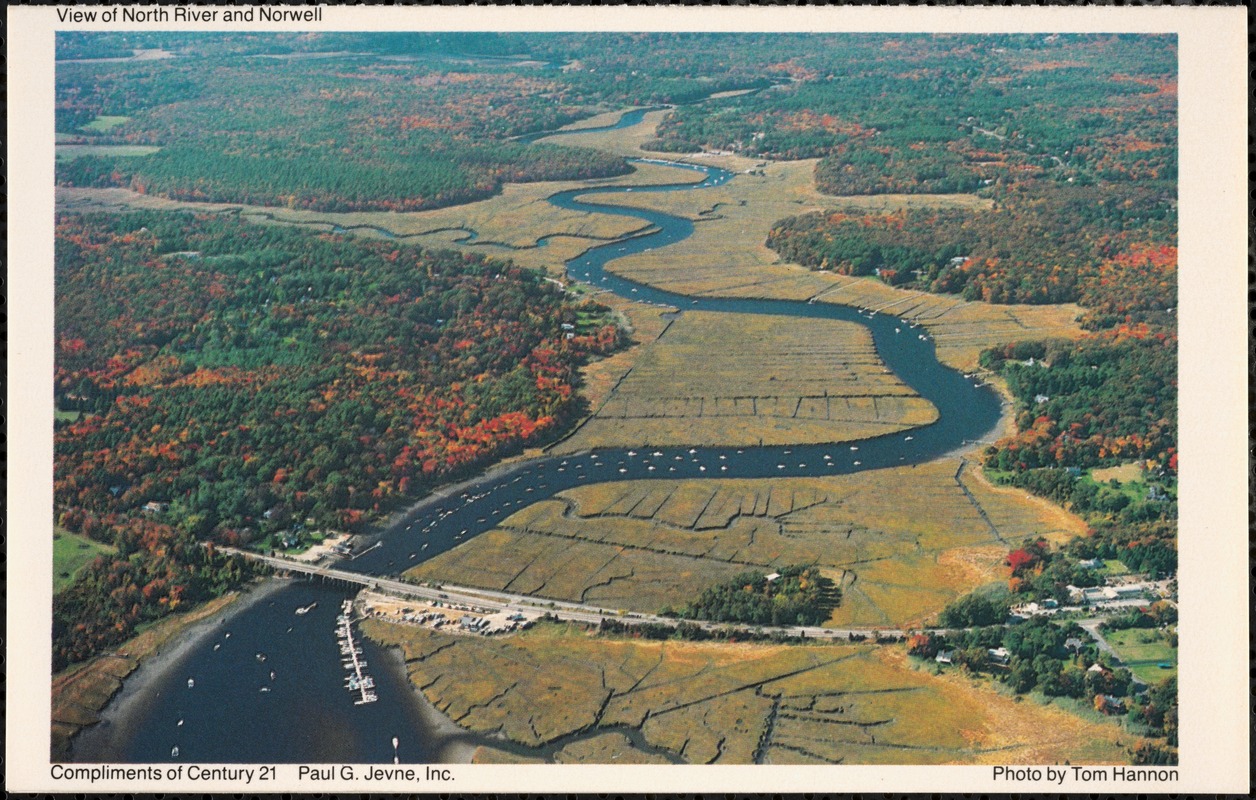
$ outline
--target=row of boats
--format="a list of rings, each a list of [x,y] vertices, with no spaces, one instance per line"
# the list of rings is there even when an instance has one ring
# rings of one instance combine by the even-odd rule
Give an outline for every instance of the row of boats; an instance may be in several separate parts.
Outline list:
[[[362,656],[362,649],[354,640],[350,615],[352,611],[352,604],[350,600],[345,600],[342,608],[342,612],[337,618],[336,634],[342,659],[342,665],[348,673],[345,680],[345,687],[349,692],[357,692],[359,696],[354,705],[362,705],[377,702],[377,694],[372,690],[375,686],[374,680],[365,670],[367,663]]]

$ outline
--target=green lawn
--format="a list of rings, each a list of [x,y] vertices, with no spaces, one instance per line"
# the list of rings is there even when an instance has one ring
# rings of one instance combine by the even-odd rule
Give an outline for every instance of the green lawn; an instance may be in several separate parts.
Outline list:
[[[106,132],[128,121],[131,118],[127,116],[116,116],[100,115],[82,128],[85,130],[99,132]]]
[[[59,527],[54,530],[53,572],[54,580],[54,592],[58,592],[72,584],[79,571],[98,555],[115,551],[113,547],[101,544],[86,537],[71,533]]]
[[[1119,655],[1122,661],[1135,676],[1150,684],[1156,683],[1168,677],[1175,676],[1177,671],[1177,649],[1169,645],[1164,631],[1143,629],[1127,629],[1103,634],[1104,637]],[[1168,663],[1170,668],[1160,668],[1161,663]]]
[[[1115,492],[1126,496],[1130,502],[1135,502],[1146,498],[1147,494],[1146,484],[1140,481],[1118,482],[1117,486],[1112,486],[1110,481],[1097,480],[1090,474],[1084,473],[1077,479],[1081,483],[1091,483],[1108,492]]]
[[[102,145],[80,144],[58,144],[55,149],[57,161],[66,161],[85,156],[118,156],[135,157],[149,155],[159,151],[161,147],[142,145]]]
[[[1115,576],[1126,575],[1130,573],[1129,568],[1124,563],[1119,560],[1113,559],[1105,560],[1103,569],[1104,573],[1110,576]]]

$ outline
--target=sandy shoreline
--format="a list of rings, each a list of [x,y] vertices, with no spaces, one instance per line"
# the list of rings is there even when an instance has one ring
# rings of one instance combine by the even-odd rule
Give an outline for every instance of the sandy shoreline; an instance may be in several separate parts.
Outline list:
[[[101,761],[115,735],[126,736],[128,731],[137,724],[144,687],[167,671],[181,658],[196,646],[208,639],[222,622],[233,618],[285,586],[286,582],[274,579],[268,579],[258,584],[253,584],[245,589],[240,599],[220,611],[194,623],[178,634],[174,641],[143,659],[139,667],[124,679],[122,688],[99,712],[101,721],[78,732],[70,741],[70,761]]]

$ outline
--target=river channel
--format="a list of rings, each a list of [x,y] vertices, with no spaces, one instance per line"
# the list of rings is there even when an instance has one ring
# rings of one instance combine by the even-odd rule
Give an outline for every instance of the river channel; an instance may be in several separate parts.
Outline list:
[[[697,191],[734,180],[736,175],[716,167],[674,164],[703,174],[701,182],[653,186],[583,188],[558,193],[549,199],[556,207],[639,218],[652,226],[647,234],[594,247],[566,264],[568,276],[635,301],[704,312],[758,314],[848,321],[866,326],[885,365],[938,409],[938,421],[915,430],[842,444],[744,447],[643,446],[537,459],[494,470],[451,491],[434,495],[384,532],[356,558],[343,560],[337,567],[368,574],[396,575],[489,529],[519,509],[574,486],[617,480],[755,478],[835,475],[925,462],[987,436],[999,422],[1002,404],[995,391],[937,362],[933,340],[901,318],[820,302],[682,296],[624,279],[605,270],[612,260],[674,244],[693,234],[693,221],[655,211],[598,204],[596,198],[607,194]],[[379,701],[360,706],[343,686],[345,673],[333,628],[346,590],[295,581],[217,622],[221,629],[203,634],[187,652],[153,676],[135,674],[131,712],[84,732],[75,744],[74,759],[110,762],[355,763],[432,762],[447,759],[452,738],[470,746],[487,740],[470,735],[450,737],[437,732],[395,658],[368,641],[361,642]],[[636,125],[645,111],[625,113],[615,125],[570,134]]]

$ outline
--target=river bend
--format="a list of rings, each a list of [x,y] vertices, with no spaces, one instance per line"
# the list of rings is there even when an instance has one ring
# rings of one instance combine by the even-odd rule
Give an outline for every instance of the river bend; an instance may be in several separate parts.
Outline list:
[[[378,536],[372,549],[336,566],[367,574],[398,574],[489,529],[521,508],[578,485],[620,480],[754,478],[836,475],[926,462],[988,435],[998,423],[1002,405],[993,390],[937,362],[933,343],[922,330],[901,319],[830,304],[768,299],[687,297],[621,278],[605,269],[612,260],[674,244],[693,234],[693,221],[656,211],[598,204],[597,197],[628,192],[699,191],[737,179],[732,173],[711,166],[674,165],[704,173],[700,183],[650,186],[584,188],[556,193],[549,201],[561,208],[633,217],[650,224],[649,233],[594,247],[566,264],[568,276],[636,301],[714,313],[744,313],[847,321],[866,326],[885,365],[938,409],[938,421],[914,430],[844,444],[743,447],[648,446],[548,457],[491,470],[482,477],[436,493]],[[346,591],[295,581],[225,619],[172,665],[134,676],[132,710],[81,734],[75,744],[74,758],[108,762],[297,762],[389,763],[394,755],[390,738],[399,737],[402,762],[440,761],[449,738],[438,736],[419,712],[420,705],[392,656],[368,641],[361,642],[381,701],[358,707],[345,689],[332,619]],[[582,132],[625,127],[639,122],[645,110],[625,113],[615,124]],[[316,603],[314,610],[298,617],[293,610]],[[459,738],[468,745],[484,741],[469,734]]]

